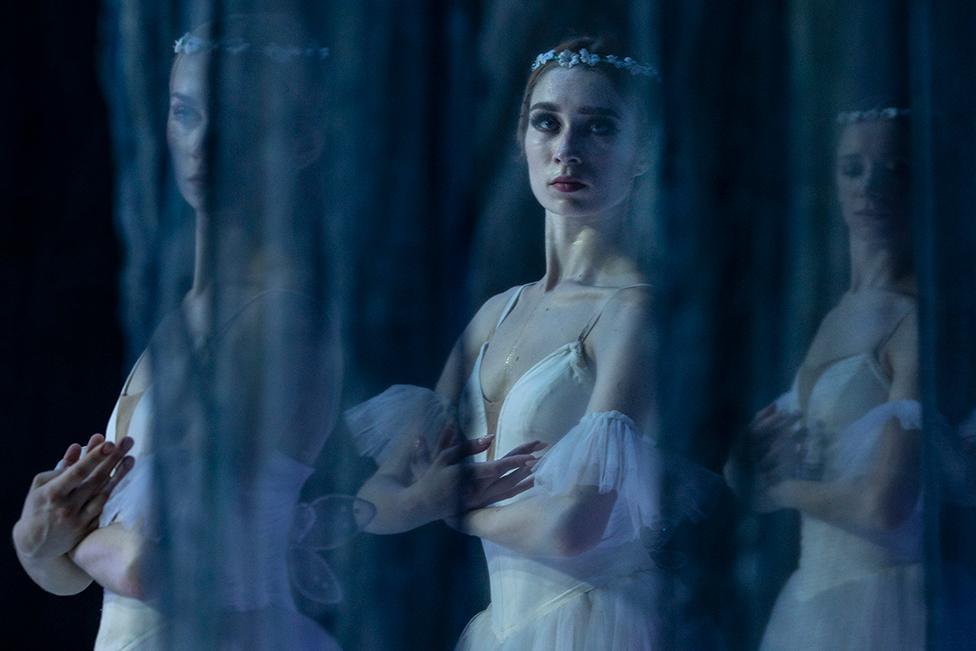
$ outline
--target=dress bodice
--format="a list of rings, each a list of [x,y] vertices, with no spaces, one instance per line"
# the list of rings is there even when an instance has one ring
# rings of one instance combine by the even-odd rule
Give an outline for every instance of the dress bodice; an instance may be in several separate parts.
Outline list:
[[[308,623],[299,614],[292,597],[288,563],[293,518],[303,484],[313,472],[313,468],[277,450],[267,449],[258,459],[254,474],[222,491],[218,530],[212,530],[222,554],[214,560],[216,594],[212,596],[222,612],[266,612],[271,609],[287,618],[288,625],[303,627]],[[171,445],[159,450],[153,441],[156,407],[152,382],[136,393],[129,390],[137,368],[148,361],[144,356],[137,361],[119,396],[105,430],[106,440],[118,440],[127,435],[133,438],[132,454],[137,463],[114,490],[100,517],[100,527],[116,524],[137,532],[151,542],[161,539],[157,526],[159,474],[179,481],[188,480],[199,486],[214,472],[187,451]],[[160,613],[157,599],[144,601],[129,598],[106,590],[95,648],[105,650],[165,648],[165,617]],[[201,507],[189,505],[194,494],[192,487],[183,494],[166,495],[167,515],[177,519]],[[315,640],[319,648],[336,648],[327,634],[313,624],[306,638]],[[175,360],[170,371],[178,365],[186,360]]]
[[[665,581],[645,543],[666,543],[662,504],[667,500],[669,523],[703,517],[721,480],[716,475],[659,450],[628,416],[615,410],[587,412],[597,378],[584,347],[587,336],[619,289],[606,299],[577,338],[560,345],[521,375],[511,386],[501,403],[495,428],[495,456],[500,458],[522,443],[538,440],[548,443],[533,470],[533,487],[490,508],[537,500],[531,508],[548,509],[559,500],[590,492],[616,496],[601,538],[593,547],[575,556],[562,555],[554,542],[551,550],[536,549],[529,555],[483,539],[492,599],[490,606],[469,624],[457,646],[461,650],[524,651],[602,649],[624,650],[661,648],[654,641],[661,628],[660,615],[667,610],[659,592]],[[451,405],[426,388],[397,385],[346,412],[347,423],[361,452],[384,464],[395,440],[416,439],[419,424],[431,445],[448,420]],[[482,364],[491,336],[481,347],[459,398],[459,420],[464,436],[476,439],[488,433],[489,424],[481,378]],[[509,315],[525,287],[513,292],[495,327]],[[483,452],[475,461],[487,458]]]
[[[501,405],[497,421],[495,447],[496,457],[502,456],[519,445],[539,439],[550,446],[573,427],[582,417],[593,388],[594,378],[583,354],[581,341],[577,340],[561,346],[535,364],[514,383]],[[462,430],[469,439],[488,435],[484,392],[480,381],[482,361],[488,346],[487,342],[482,346],[462,396],[460,412]],[[485,460],[488,452],[482,452],[474,458],[477,462]]]
[[[889,402],[891,380],[879,361],[880,351],[900,323],[914,308],[914,302],[907,297],[886,292],[868,295],[863,308],[855,312],[870,317],[854,324],[868,322],[867,334],[841,356],[819,365],[812,373],[799,372],[792,393],[792,407],[800,411],[807,433],[806,454],[815,458],[815,464],[821,468],[821,481],[853,480],[867,476],[877,460],[887,422],[897,418],[906,427],[917,426],[918,412],[917,403],[905,400]],[[798,591],[811,593],[888,567],[921,560],[922,526],[920,500],[912,514],[894,530],[883,532],[872,531],[856,532],[841,528],[804,513],[801,518],[801,553]]]
[[[607,526],[607,537],[610,542],[573,557],[560,557],[556,554],[528,557],[487,540],[483,544],[488,566],[492,599],[492,623],[496,633],[502,636],[542,616],[570,599],[625,576],[652,571],[653,562],[639,538],[624,536],[615,541],[614,531],[627,526],[625,513],[616,512]],[[519,445],[536,440],[547,443],[542,459],[580,422],[586,411],[596,378],[584,352],[584,340],[601,310],[577,338],[560,346],[534,364],[512,384],[500,407],[495,434],[495,457],[500,457]],[[460,407],[462,428],[469,439],[487,435],[486,399],[481,381],[481,365],[490,340],[483,344],[464,389]],[[509,315],[526,286],[516,291],[501,313],[498,325]],[[529,499],[544,492],[541,488],[533,488],[498,505]],[[485,452],[474,459],[485,460]]]
[[[585,357],[584,340],[602,309],[575,340],[563,344],[541,359],[520,376],[511,386],[500,407],[495,431],[496,439],[494,443],[495,457],[500,457],[519,445],[538,439],[551,446],[576,425],[584,414],[595,382],[595,376]],[[483,360],[491,338],[482,345],[462,393],[459,408],[462,430],[469,439],[488,435],[488,422],[485,405],[487,401],[481,381]],[[523,285],[516,290],[503,309],[495,326],[496,330],[515,307],[527,285]],[[484,461],[487,453],[481,453],[474,460]]]

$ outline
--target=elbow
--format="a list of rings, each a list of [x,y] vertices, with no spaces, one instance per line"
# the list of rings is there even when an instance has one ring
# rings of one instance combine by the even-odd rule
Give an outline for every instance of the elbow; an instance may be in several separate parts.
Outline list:
[[[607,524],[616,499],[616,491],[602,494],[594,493],[585,497],[575,498],[573,504],[559,520],[552,536],[556,555],[562,557],[574,557],[594,549],[603,539]]]
[[[144,563],[141,555],[133,555],[122,564],[115,584],[112,591],[122,596],[137,600],[144,601],[148,598],[147,594]]]
[[[866,501],[866,514],[865,518],[871,530],[882,532],[890,532],[899,528],[914,512],[918,496],[915,491],[899,490],[869,491]]]
[[[89,578],[61,583],[46,584],[35,580],[38,585],[48,593],[58,596],[74,596],[84,591],[93,581]]]

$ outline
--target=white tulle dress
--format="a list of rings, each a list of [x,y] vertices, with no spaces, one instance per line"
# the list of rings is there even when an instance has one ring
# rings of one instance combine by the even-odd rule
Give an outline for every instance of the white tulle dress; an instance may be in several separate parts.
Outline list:
[[[227,510],[241,516],[241,522],[227,522],[224,530],[242,532],[241,536],[224,546],[217,592],[214,597],[221,611],[244,622],[250,615],[273,613],[264,619],[271,625],[246,627],[246,639],[234,641],[235,631],[229,630],[224,640],[228,648],[277,649],[283,641],[288,648],[338,651],[339,647],[332,637],[313,621],[300,613],[293,600],[288,565],[292,526],[301,488],[314,469],[275,450],[261,465],[259,473],[237,497],[242,507]],[[155,488],[154,474],[160,467],[152,441],[154,412],[152,386],[137,394],[129,393],[130,373],[105,430],[106,440],[117,440],[128,434],[135,440],[131,453],[137,463],[115,490],[103,510],[99,523],[101,527],[116,523],[138,532],[151,541],[159,539],[154,524]],[[167,622],[154,599],[143,601],[130,598],[105,590],[100,624],[95,645],[96,651],[152,651],[172,648],[166,629]],[[186,464],[199,463],[185,455],[169,455],[168,460]]]
[[[627,415],[617,412],[585,413],[596,375],[583,353],[583,341],[599,314],[577,339],[558,348],[531,368],[512,386],[499,413],[495,444],[498,457],[521,444],[538,439],[549,443],[534,471],[535,487],[507,501],[573,494],[579,487],[596,487],[601,494],[616,490],[617,499],[599,545],[575,557],[552,555],[526,556],[484,539],[483,543],[490,578],[491,604],[468,624],[456,647],[461,650],[486,649],[516,651],[585,650],[632,651],[663,648],[660,639],[668,609],[661,597],[664,578],[644,544],[678,518],[698,518],[721,481],[713,473],[659,451]],[[429,390],[399,385],[347,412],[347,420],[363,451],[381,462],[392,438],[403,434],[405,421],[436,424],[445,410]],[[462,429],[469,439],[486,435],[485,403],[479,377],[487,341],[482,347],[459,406]],[[499,323],[510,313],[522,290],[517,291],[503,311]],[[669,521],[662,518],[662,502],[669,504]],[[670,482],[663,482],[665,465]]]
[[[763,650],[862,650],[925,649],[925,609],[923,591],[921,496],[911,514],[895,529],[883,532],[853,532],[801,513],[801,547],[799,565],[778,597],[762,643]],[[861,341],[846,355],[822,365],[813,379],[794,382],[793,389],[778,400],[780,409],[798,412],[813,440],[815,462],[822,467],[822,481],[847,480],[865,476],[876,461],[885,424],[895,419],[906,429],[921,428],[921,405],[911,400],[888,401],[890,381],[877,355],[902,319],[914,310],[915,301],[897,294],[878,291],[869,295],[860,309],[864,320],[852,319],[851,326],[866,323]]]

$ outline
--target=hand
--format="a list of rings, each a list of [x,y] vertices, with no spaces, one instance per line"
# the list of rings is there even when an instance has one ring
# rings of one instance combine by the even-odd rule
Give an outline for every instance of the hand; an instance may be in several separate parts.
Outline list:
[[[755,473],[755,483],[753,487],[754,507],[761,512],[767,512],[786,507],[779,499],[781,492],[775,489],[785,480],[795,478],[803,458],[804,447],[803,442],[807,435],[805,428],[796,428],[803,415],[798,412],[782,411],[773,403],[758,412],[749,426],[749,451]]]
[[[105,441],[103,435],[95,434],[89,441],[87,451],[82,458],[80,445],[73,444],[65,451],[63,467],[37,474],[26,497],[20,518],[14,526],[13,536],[16,549],[21,556],[33,559],[51,558],[66,554],[86,535],[97,526],[97,521],[110,494],[134,464],[134,458],[125,455],[133,446],[133,439],[126,437],[118,445]]]
[[[458,440],[456,428],[449,426],[443,431],[438,444],[438,453],[432,460],[424,438],[418,439],[410,462],[415,481],[411,489],[430,519],[443,519],[494,503],[521,493],[532,486],[531,471],[537,460],[531,453],[545,447],[544,443],[535,441],[517,447],[500,459],[487,462],[466,462],[465,458],[486,450],[495,438],[491,435],[474,440]]]

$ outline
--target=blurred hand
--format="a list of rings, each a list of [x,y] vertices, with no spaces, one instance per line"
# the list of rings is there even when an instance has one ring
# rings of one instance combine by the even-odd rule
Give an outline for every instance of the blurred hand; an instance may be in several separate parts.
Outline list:
[[[807,434],[805,429],[797,426],[803,416],[799,412],[779,410],[774,402],[757,413],[748,428],[748,443],[751,466],[755,473],[753,492],[754,508],[763,513],[786,507],[777,500],[778,491],[773,489],[785,480],[797,477],[798,470],[803,460],[803,442]]]
[[[90,439],[84,456],[80,445],[72,444],[65,452],[63,466],[36,475],[25,499],[21,515],[13,530],[14,544],[19,554],[28,558],[41,559],[64,555],[77,545],[97,524],[103,508],[113,490],[133,466],[134,458],[125,455],[132,448],[133,440],[127,436],[118,445],[105,441],[103,435],[95,434]]]

